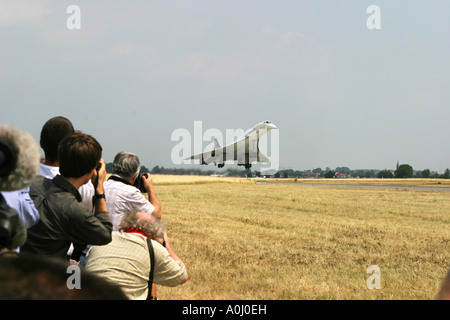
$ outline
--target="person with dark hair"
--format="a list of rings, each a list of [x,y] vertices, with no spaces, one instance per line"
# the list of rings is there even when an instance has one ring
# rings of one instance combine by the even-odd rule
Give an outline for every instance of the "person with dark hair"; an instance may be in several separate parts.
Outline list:
[[[40,134],[40,145],[44,152],[45,157],[43,163],[40,164],[40,174],[50,179],[59,174],[58,147],[61,140],[67,135],[75,132],[74,128],[70,120],[61,116],[50,118],[44,125]]]
[[[68,135],[60,142],[58,150],[58,159],[61,174],[50,180],[41,176],[36,176],[30,186],[30,195],[40,214],[40,219],[38,224],[29,229],[27,241],[21,248],[21,252],[27,252],[68,259],[67,252],[72,242],[81,244],[102,245],[109,243],[111,239],[112,225],[106,205],[103,184],[106,178],[105,162],[101,159],[102,148],[96,139],[89,135],[81,133],[73,133]],[[92,180],[95,187],[95,194],[92,200],[95,208],[94,213],[80,203],[81,197],[78,188]],[[100,169],[96,169],[100,163]]]
[[[72,123],[70,120],[62,116],[57,116],[48,120],[44,125],[41,131],[40,138],[40,145],[44,152],[45,157],[40,165],[39,174],[49,179],[52,179],[61,172],[59,170],[58,147],[62,139],[68,135],[76,132]],[[92,183],[89,182],[78,189],[82,198],[82,203],[88,208],[92,210],[93,208],[91,199],[94,192]]]
[[[65,117],[61,116],[55,116],[47,121],[42,128],[40,136],[40,143],[41,147],[44,151],[45,157],[40,165],[40,170],[39,174],[49,179],[52,179],[61,172],[59,170],[58,146],[62,139],[68,135],[79,131],[75,131],[74,127],[71,121]],[[81,203],[85,206],[92,212],[93,210],[93,206],[92,197],[95,193],[93,184],[89,180],[89,182],[81,186],[78,190],[81,196]],[[73,255],[73,259],[79,260],[81,265],[84,265],[85,260],[84,257],[87,251],[84,244],[75,244],[69,248],[69,254]]]
[[[22,253],[18,255],[10,255],[0,254],[0,300],[127,300],[127,296],[123,292],[120,287],[82,268],[72,271],[68,269],[68,265],[59,259],[26,254]],[[70,278],[79,276],[79,287],[74,286]]]
[[[69,135],[61,141],[58,150],[59,171],[62,176],[67,178],[68,177],[79,178],[88,173],[96,167],[101,159],[102,153],[102,148],[96,139],[88,135],[79,133]]]

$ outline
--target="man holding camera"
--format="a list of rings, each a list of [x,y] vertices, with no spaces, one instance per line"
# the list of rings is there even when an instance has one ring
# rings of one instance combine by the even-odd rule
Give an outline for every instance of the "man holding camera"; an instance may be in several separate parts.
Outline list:
[[[97,140],[90,136],[82,133],[73,133],[68,135],[60,142],[58,150],[59,170],[60,174],[50,180],[42,176],[35,176],[30,186],[30,195],[40,214],[40,219],[38,224],[29,229],[26,243],[21,247],[21,251],[62,258],[68,260],[67,252],[72,242],[77,243],[86,243],[96,245],[105,245],[111,241],[112,225],[106,205],[103,184],[106,178],[105,164],[101,158],[102,149]],[[78,189],[89,181],[96,182],[95,194],[92,200],[95,208],[94,214],[81,203],[81,196]],[[96,170],[100,161],[101,167]]]
[[[140,162],[138,156],[132,153],[123,151],[118,153],[115,157],[113,163],[113,173],[109,179],[104,184],[107,205],[113,225],[113,230],[117,231],[121,221],[124,215],[129,212],[144,212],[150,214],[159,219],[161,218],[161,204],[155,193],[151,176],[149,174],[140,175]],[[136,179],[141,179],[148,196],[148,201],[139,189],[134,186]]]

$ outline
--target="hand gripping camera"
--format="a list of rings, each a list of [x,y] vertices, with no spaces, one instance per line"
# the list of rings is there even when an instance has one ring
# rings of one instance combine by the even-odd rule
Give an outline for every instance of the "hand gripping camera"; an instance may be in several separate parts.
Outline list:
[[[145,193],[147,192],[144,186],[144,184],[142,178],[144,175],[147,179],[148,177],[148,173],[141,173],[143,174],[139,174],[134,183],[134,186],[139,189],[141,193]]]

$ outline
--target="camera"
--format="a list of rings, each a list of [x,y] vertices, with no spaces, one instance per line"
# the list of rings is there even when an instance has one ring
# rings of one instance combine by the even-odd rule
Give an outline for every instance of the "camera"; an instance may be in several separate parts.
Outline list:
[[[147,192],[145,188],[144,184],[142,180],[142,176],[146,176],[144,177],[148,178],[148,173],[143,173],[139,174],[134,183],[134,186],[139,189],[141,193],[143,193]]]
[[[39,169],[40,156],[38,147],[35,140],[31,134],[16,127],[8,125],[0,125],[0,191],[4,191],[8,192],[21,190],[30,185],[32,178],[38,173]],[[14,249],[22,245],[26,240],[26,225],[16,210],[8,205],[3,193],[0,193],[0,249]]]
[[[1,178],[5,177],[5,178],[12,172],[16,165],[17,156],[16,155],[14,151],[9,144],[4,141],[0,141],[0,176]]]
[[[0,194],[0,250],[5,249],[11,250],[19,246],[25,242],[26,238],[26,231],[25,226],[18,214],[17,211],[7,205],[6,201],[1,192]],[[17,161],[17,154],[10,144],[0,139],[0,191],[4,190],[8,190],[12,187],[9,184],[9,175],[14,173]],[[11,188],[16,190],[16,187]]]
[[[26,240],[26,228],[24,223],[18,214],[17,211],[7,205],[3,197],[0,192],[0,250],[7,248],[6,249],[12,250],[22,245]]]

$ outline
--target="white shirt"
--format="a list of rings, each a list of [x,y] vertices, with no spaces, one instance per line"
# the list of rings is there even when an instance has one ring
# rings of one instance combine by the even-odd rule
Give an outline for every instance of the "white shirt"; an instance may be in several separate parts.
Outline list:
[[[39,175],[43,176],[49,179],[53,179],[55,176],[59,174],[59,167],[51,166],[46,165],[42,163],[40,163],[40,170]]]
[[[106,203],[113,225],[113,230],[117,231],[121,221],[124,215],[129,212],[145,212],[150,214],[154,211],[154,207],[136,187],[116,180],[107,180],[104,184]]]

